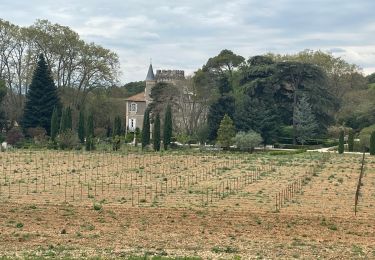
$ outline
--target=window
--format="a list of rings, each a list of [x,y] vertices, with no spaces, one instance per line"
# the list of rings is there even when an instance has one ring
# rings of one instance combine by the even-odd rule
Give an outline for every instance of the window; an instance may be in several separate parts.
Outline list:
[[[137,112],[137,104],[135,103],[131,103],[130,106],[130,111],[133,112]]]
[[[129,131],[135,131],[136,127],[136,119],[131,118],[130,120],[129,118],[129,126],[128,124]]]

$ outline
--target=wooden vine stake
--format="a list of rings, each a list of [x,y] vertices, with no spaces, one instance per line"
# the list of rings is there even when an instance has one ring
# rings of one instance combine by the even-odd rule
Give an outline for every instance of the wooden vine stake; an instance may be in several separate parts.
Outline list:
[[[360,195],[360,190],[362,182],[362,178],[364,174],[365,155],[365,151],[364,150],[361,165],[361,171],[359,177],[359,178],[355,195],[355,216],[357,213],[358,200]]]

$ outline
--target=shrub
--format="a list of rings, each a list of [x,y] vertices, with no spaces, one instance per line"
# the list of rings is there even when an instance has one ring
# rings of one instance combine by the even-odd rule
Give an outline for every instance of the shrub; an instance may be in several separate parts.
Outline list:
[[[47,133],[45,129],[41,127],[36,127],[34,128],[28,128],[27,131],[27,135],[33,138],[34,142],[36,143],[40,143],[46,141],[46,135]]]
[[[234,136],[233,141],[237,147],[238,148],[241,150],[245,150],[248,151],[253,152],[254,148],[259,145],[263,141],[261,135],[253,131],[250,131],[246,133],[245,132],[241,132],[237,133],[235,137]]]
[[[85,147],[86,151],[91,151],[96,149],[95,145],[95,141],[93,137],[90,136],[86,138],[86,140]]]
[[[373,131],[374,133],[375,129],[375,125],[372,125],[363,129],[362,130],[359,135],[360,142],[362,149],[369,149],[370,147],[370,138]]]
[[[118,151],[121,147],[121,137],[117,135],[114,137],[113,138],[112,143],[113,151]]]
[[[16,127],[15,127],[8,131],[6,138],[6,142],[11,145],[15,145],[21,142],[24,138],[24,136],[20,128]]]
[[[79,139],[77,134],[73,131],[70,129],[66,129],[65,132],[60,133],[57,137],[56,139],[58,146],[62,149],[72,149],[77,147],[79,143]]]

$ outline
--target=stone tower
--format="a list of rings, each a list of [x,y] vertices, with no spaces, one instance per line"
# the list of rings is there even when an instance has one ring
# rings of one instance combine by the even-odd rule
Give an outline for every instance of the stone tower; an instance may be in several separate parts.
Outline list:
[[[150,64],[147,75],[145,81],[146,85],[145,90],[145,96],[146,106],[147,108],[148,104],[152,102],[152,100],[150,96],[152,87],[154,87],[156,83],[156,79],[154,74],[152,64]]]

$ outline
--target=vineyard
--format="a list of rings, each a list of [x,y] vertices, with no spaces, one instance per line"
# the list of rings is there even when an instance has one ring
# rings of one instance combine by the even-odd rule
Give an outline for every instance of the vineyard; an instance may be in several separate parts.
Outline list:
[[[30,151],[23,150],[0,153],[0,200],[2,204],[36,208],[62,208],[69,207],[102,212],[108,209],[119,214],[123,211],[163,215],[178,212],[185,214],[199,214],[204,211],[209,215],[221,215],[225,218],[258,214],[273,221],[286,216],[290,217],[336,219],[346,220],[354,217],[354,198],[361,164],[361,157],[352,155],[341,156],[333,154],[306,153],[293,155],[209,153],[185,153],[179,152],[159,153],[117,153],[65,151]],[[375,216],[375,159],[370,157],[366,159],[365,172],[362,182],[356,218],[373,227]],[[373,230],[367,235],[374,241]],[[333,229],[331,221],[326,223]]]

